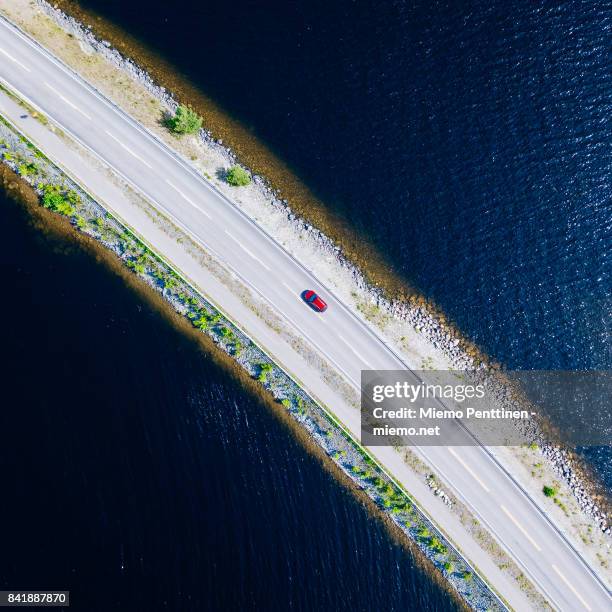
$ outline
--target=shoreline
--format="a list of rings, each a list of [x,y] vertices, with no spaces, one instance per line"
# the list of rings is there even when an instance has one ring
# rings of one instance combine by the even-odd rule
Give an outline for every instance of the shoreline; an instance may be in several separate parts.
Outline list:
[[[412,327],[435,349],[442,352],[454,368],[462,370],[481,369],[494,373],[501,369],[464,336],[446,317],[444,313],[392,275],[379,254],[373,254],[365,241],[365,253],[359,254],[350,246],[346,251],[342,235],[355,236],[355,232],[349,231],[346,222],[326,210],[321,229],[311,220],[311,208],[319,212],[325,207],[290,171],[281,161],[253,138],[238,122],[224,114],[214,103],[174,71],[168,63],[118,27],[66,0],[59,0],[55,8],[44,0],[34,0],[43,12],[61,26],[142,85],[168,109],[176,108],[175,90],[179,99],[190,103],[203,114],[205,128],[199,134],[205,146],[214,148],[225,157],[228,166],[240,161],[253,170],[253,182],[263,193],[267,204],[284,217],[295,232],[310,237],[325,257],[332,257],[366,298],[366,309],[371,305],[379,311]],[[543,457],[550,462],[556,474],[570,489],[584,512],[593,518],[606,535],[611,535],[608,517],[612,512],[612,499],[598,477],[583,459],[551,437],[539,431],[536,437]],[[220,131],[229,143],[214,137],[209,129]],[[283,200],[274,187],[277,183],[283,188]],[[84,19],[90,25],[85,31],[81,23]],[[290,191],[285,188],[283,181],[289,181]]]
[[[3,154],[5,165],[16,170],[25,163],[35,165],[36,169],[22,177],[36,195],[44,194],[44,185],[59,185],[65,193],[72,193],[73,211],[57,212],[58,225],[62,220],[66,230],[77,229],[76,236],[82,233],[85,244],[92,246],[89,241],[104,249],[124,275],[132,277],[135,286],[147,284],[139,288],[156,295],[175,311],[185,325],[191,319],[191,331],[198,336],[208,336],[211,345],[220,349],[229,368],[230,361],[257,387],[265,387],[270,403],[283,408],[285,415],[319,450],[321,460],[325,456],[331,459],[342,478],[349,480],[368,497],[373,505],[397,531],[404,533],[439,577],[474,609],[500,609],[493,593],[416,504],[409,494],[388,475],[351,436],[334,417],[308,397],[290,377],[272,361],[262,361],[270,358],[219,311],[127,228],[87,194],[10,125],[1,121],[0,131],[5,137],[2,141],[3,152],[11,152],[10,158]],[[215,321],[203,329],[199,324],[199,317]],[[261,363],[270,363],[270,369],[264,369]]]
[[[165,301],[161,295],[130,273],[112,253],[86,234],[75,232],[69,220],[44,209],[40,204],[38,196],[31,186],[4,164],[0,162],[0,190],[23,211],[27,223],[31,223],[37,232],[42,232],[43,239],[51,243],[49,248],[65,247],[78,249],[93,258],[95,262],[120,279],[128,289],[140,297],[174,329],[186,337],[208,358],[214,359],[215,363],[241,385],[286,426],[301,446],[318,461],[321,466],[342,486],[346,488],[367,510],[374,519],[382,522],[390,538],[408,552],[416,568],[452,598],[460,610],[470,609],[459,595],[439,573],[431,562],[411,539],[405,537],[404,533],[356,482],[337,466],[305,430],[274,400],[225,353],[217,350],[213,342],[206,336],[199,333]]]
[[[173,111],[181,100],[192,106],[204,119],[200,136],[206,145],[217,149],[230,164],[239,163],[251,171],[254,184],[264,191],[270,205],[279,210],[301,231],[312,236],[326,253],[336,258],[342,267],[349,271],[360,288],[381,308],[389,311],[392,315],[414,323],[424,333],[430,332],[432,345],[446,351],[451,358],[463,361],[464,367],[485,364],[489,367],[499,367],[475,344],[463,336],[443,311],[404,280],[390,272],[392,266],[369,242],[366,236],[358,235],[346,219],[328,209],[285,163],[252,136],[250,132],[182,76],[165,60],[120,28],[69,0],[60,0],[52,5],[45,0],[34,0],[41,11],[85,43],[142,85],[167,108]]]

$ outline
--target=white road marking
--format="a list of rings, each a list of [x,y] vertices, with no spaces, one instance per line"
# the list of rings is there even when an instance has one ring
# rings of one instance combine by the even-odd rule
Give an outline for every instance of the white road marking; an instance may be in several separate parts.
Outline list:
[[[1,48],[0,49],[0,53],[1,53],[19,66],[28,73],[31,72],[30,68],[29,68],[23,64],[7,52]]]
[[[504,505],[500,505],[502,510],[514,524],[530,542],[538,552],[541,552],[541,548],[529,534],[525,529],[517,520],[507,509]]]
[[[577,591],[573,585],[568,581],[555,564],[552,564],[552,568],[573,593],[579,600],[585,608],[587,610],[590,612],[592,610],[591,608]]]
[[[52,87],[49,83],[45,82],[45,86],[55,93],[59,98],[71,107],[77,111],[90,121],[91,117],[88,115],[77,106],[69,100],[58,91]]]
[[[166,178],[166,183],[172,187],[179,195],[200,212],[210,219],[211,217],[209,214],[194,202],[187,196],[177,187],[170,181]]]
[[[128,147],[123,143],[115,136],[107,130],[105,130],[105,133],[112,138],[123,148],[134,157],[140,161],[149,168],[152,169],[152,167],[144,159],[134,152]]]
[[[375,370],[375,368],[365,360],[365,359],[359,352],[355,350],[353,346],[345,340],[342,336],[338,334],[338,338],[358,357],[364,362],[369,369],[374,370]]]
[[[491,493],[489,489],[473,470],[470,467],[452,448],[448,447],[449,453],[453,455],[453,456],[463,467],[480,485],[487,493]]]
[[[266,270],[270,271],[270,268],[238,240],[229,232],[225,229],[225,233],[241,247],[244,252],[248,254],[252,258],[260,263]]]

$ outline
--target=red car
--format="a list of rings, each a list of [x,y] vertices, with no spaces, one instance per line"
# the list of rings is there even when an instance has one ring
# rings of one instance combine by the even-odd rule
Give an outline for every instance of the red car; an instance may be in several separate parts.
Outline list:
[[[302,294],[303,300],[314,310],[318,312],[323,312],[327,309],[327,305],[325,301],[312,290],[305,290]]]

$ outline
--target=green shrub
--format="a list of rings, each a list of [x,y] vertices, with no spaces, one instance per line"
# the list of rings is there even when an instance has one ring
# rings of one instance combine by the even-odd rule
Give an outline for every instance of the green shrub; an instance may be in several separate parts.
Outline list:
[[[170,118],[167,122],[168,127],[175,133],[180,135],[187,134],[193,134],[199,131],[202,125],[202,119],[194,110],[189,107],[181,104],[177,109],[174,117]]]
[[[24,163],[20,164],[17,169],[20,176],[28,176],[36,173],[38,169],[36,165],[30,162],[31,163]]]
[[[66,200],[62,192],[61,188],[55,185],[44,185],[42,188],[43,192],[42,199],[42,205],[46,208],[67,216],[70,216],[74,214],[75,210],[71,203]]]
[[[207,317],[203,315],[198,318],[193,320],[192,322],[193,326],[201,330],[202,331],[206,331],[209,327],[209,322]]]
[[[75,208],[71,204],[66,201],[62,201],[59,205],[56,206],[55,211],[63,215],[68,216],[72,216],[75,212]]]
[[[273,367],[271,364],[267,363],[264,362],[259,365],[259,370],[258,379],[260,382],[265,383],[267,379],[267,375],[271,370],[272,372]]]
[[[435,552],[444,554],[447,552],[447,548],[436,536],[432,537],[429,543],[430,548]]]
[[[73,190],[68,190],[65,195],[67,201],[72,204],[72,205],[77,206],[80,204],[81,200],[79,195]]]
[[[550,498],[555,496],[557,492],[555,488],[545,485],[544,485],[542,490],[545,496]]]
[[[227,172],[226,179],[227,183],[233,186],[246,186],[251,182],[251,178],[249,173],[243,168],[239,166],[235,165]]]

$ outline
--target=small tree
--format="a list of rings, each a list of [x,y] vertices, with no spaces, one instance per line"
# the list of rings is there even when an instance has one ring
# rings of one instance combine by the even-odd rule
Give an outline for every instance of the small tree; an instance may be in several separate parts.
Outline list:
[[[556,490],[552,487],[545,485],[542,490],[545,496],[551,498],[549,497],[554,497],[556,494]]]
[[[193,134],[199,131],[202,125],[202,119],[194,110],[189,107],[181,104],[177,109],[174,117],[170,118],[167,123],[170,129],[175,133],[180,135],[187,134]]]
[[[251,178],[248,172],[243,168],[237,165],[235,165],[228,171],[226,176],[226,180],[230,185],[235,186],[246,186],[251,182]]]

